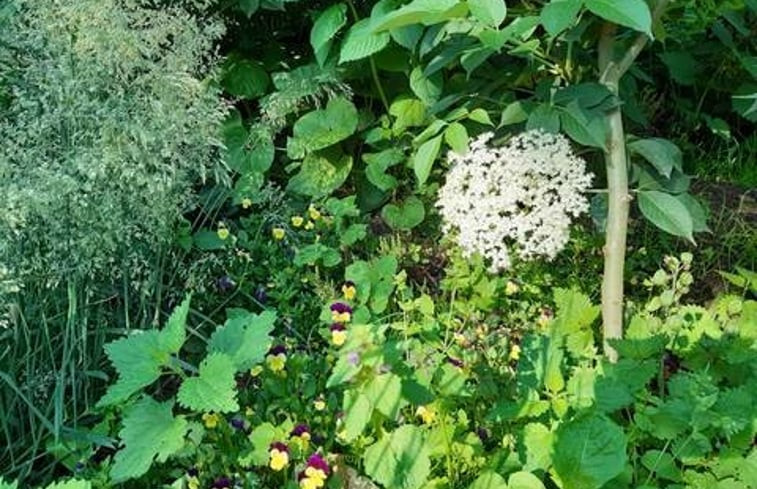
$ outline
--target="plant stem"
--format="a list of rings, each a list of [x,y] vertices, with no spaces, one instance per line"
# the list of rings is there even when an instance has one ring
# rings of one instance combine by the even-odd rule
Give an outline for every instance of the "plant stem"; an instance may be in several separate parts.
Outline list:
[[[617,352],[609,345],[609,340],[623,338],[624,267],[627,239],[627,231],[630,201],[625,135],[620,107],[615,107],[606,114],[608,133],[605,151],[605,159],[608,187],[608,212],[604,253],[604,269],[602,287],[602,306],[604,351],[609,360],[613,362],[617,361]],[[633,63],[648,42],[648,36],[640,33],[620,60],[615,61],[614,54],[616,25],[612,23],[605,23],[602,29],[598,52],[598,62],[601,75],[600,82],[614,94],[618,96],[620,80]],[[653,23],[659,20],[669,0],[658,0],[653,16]]]

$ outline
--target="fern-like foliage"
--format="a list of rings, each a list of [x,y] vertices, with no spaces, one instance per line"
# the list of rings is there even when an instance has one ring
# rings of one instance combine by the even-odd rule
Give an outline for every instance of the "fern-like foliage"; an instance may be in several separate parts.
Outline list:
[[[0,230],[5,246],[0,249],[0,262],[20,276],[42,276],[52,283],[71,276],[84,277],[111,275],[125,264],[136,271],[151,261],[162,244],[167,242],[184,206],[190,201],[192,184],[212,174],[221,179],[224,173],[220,148],[219,128],[227,109],[214,85],[206,78],[213,69],[212,49],[223,31],[223,24],[211,18],[199,18],[204,2],[184,0],[159,9],[148,6],[152,3],[134,0],[84,0],[53,2],[46,0],[13,0],[2,8],[0,38],[0,130]]]

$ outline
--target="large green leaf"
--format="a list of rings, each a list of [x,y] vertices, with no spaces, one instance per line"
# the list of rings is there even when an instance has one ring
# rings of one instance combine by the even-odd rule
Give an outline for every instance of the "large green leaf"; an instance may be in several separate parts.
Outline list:
[[[418,186],[423,186],[426,182],[429,176],[434,162],[439,154],[442,140],[442,136],[436,136],[421,145],[412,157],[411,164],[417,180]]]
[[[445,142],[451,147],[453,151],[459,154],[464,154],[468,151],[469,137],[467,130],[460,122],[453,122],[445,129],[444,136]]]
[[[199,375],[185,379],[180,386],[177,397],[180,404],[189,409],[205,412],[233,412],[239,409],[236,397],[235,364],[231,357],[222,353],[212,353],[205,358],[199,368]]]
[[[171,356],[177,354],[184,342],[186,322],[190,300],[188,296],[177,309],[171,315],[165,328],[161,331],[153,330],[136,332],[129,336],[112,342],[105,346],[105,352],[118,373],[118,379],[115,384],[111,385],[107,392],[98,402],[98,406],[107,406],[120,403],[126,400],[140,389],[149,385],[159,378],[163,368],[171,361]]]
[[[382,50],[389,44],[391,37],[389,32],[374,32],[373,25],[371,19],[363,19],[353,25],[343,41],[341,47],[339,63],[343,63],[356,60],[362,59],[372,55]]]
[[[234,55],[229,56],[224,66],[224,72],[223,85],[227,92],[234,96],[249,99],[255,99],[265,94],[270,82],[268,74],[258,62],[250,59],[244,58],[240,55]]]
[[[651,38],[653,37],[651,30],[652,24],[651,14],[647,3],[643,0],[584,0],[585,7],[590,11],[608,21],[637,30],[646,34]]]
[[[443,86],[443,79],[441,71],[428,76],[425,75],[422,67],[418,66],[413,69],[410,75],[410,86],[414,94],[428,106],[433,105],[439,98],[442,92]]]
[[[347,7],[344,3],[339,3],[333,5],[325,10],[319,15],[314,24],[310,34],[310,43],[314,50],[317,60],[320,65],[324,64],[328,55],[334,37],[346,23],[347,19],[346,15]]]
[[[681,150],[673,143],[667,139],[657,138],[649,138],[647,139],[638,140],[628,144],[629,151],[641,156],[654,166],[659,173],[669,179],[674,168],[683,171],[682,166],[683,162]]]
[[[626,438],[622,429],[606,417],[595,414],[562,423],[557,431],[553,455],[554,469],[561,481],[563,489],[598,489],[622,472],[626,463]]]
[[[472,15],[482,22],[492,27],[498,27],[505,19],[507,10],[506,5],[504,0],[468,0],[468,6]]]
[[[525,426],[523,430],[523,441],[526,451],[526,462],[523,468],[530,471],[539,470],[546,471],[551,465],[551,454],[554,437],[554,434],[544,425],[540,423],[530,423]]]
[[[293,137],[288,141],[287,148],[288,155],[294,159],[300,158],[309,153],[329,147],[345,139],[354,133],[358,124],[358,112],[353,103],[346,99],[339,97],[329,100],[325,109],[318,109],[310,112],[301,117],[293,126]]]
[[[551,0],[551,2],[543,7],[540,16],[540,21],[550,35],[555,36],[575,24],[579,12],[584,0]]]
[[[183,416],[174,417],[172,413],[173,402],[159,403],[148,397],[144,397],[125,411],[123,423],[119,436],[124,444],[124,448],[116,453],[110,475],[114,482],[122,482],[126,480],[142,476],[148,471],[154,460],[164,462],[183,447],[188,427],[188,423]]]
[[[343,405],[343,409],[345,414],[344,421],[344,432],[342,438],[347,442],[351,442],[361,435],[370,420],[373,410],[373,406],[368,397],[361,392],[348,391],[344,396]]]
[[[422,100],[414,98],[400,97],[391,104],[389,111],[390,115],[395,116],[395,121],[393,125],[393,131],[398,135],[407,128],[410,127],[423,126],[426,119],[426,107]]]
[[[338,148],[330,148],[325,150],[310,154],[304,159],[299,173],[293,176],[288,183],[287,190],[299,194],[316,198],[326,196],[341,186],[346,180],[350,173],[353,162],[352,157],[344,154]]]
[[[693,86],[700,77],[701,67],[696,59],[689,51],[667,51],[658,55],[668,69],[671,77],[674,81],[682,85],[689,86]]]
[[[429,452],[423,431],[420,427],[413,425],[403,425],[389,435],[385,436],[365,450],[363,460],[365,471],[367,475],[387,488],[398,489],[418,489],[424,485],[430,473],[430,465]]]
[[[638,201],[639,207],[642,213],[648,220],[661,229],[673,235],[684,237],[693,242],[693,220],[687,208],[674,196],[670,194],[658,191],[651,190],[638,192]]]
[[[90,481],[77,480],[71,479],[72,480],[64,481],[54,482],[46,486],[45,489],[91,489],[92,485]],[[0,489],[4,488],[3,487],[1,481],[0,483]]]
[[[513,473],[509,477],[507,487],[509,489],[545,489],[545,487],[541,480],[532,473],[523,471]]]
[[[413,0],[413,1],[399,9],[375,20],[373,30],[377,32],[393,29],[415,24],[433,25],[454,17],[464,16],[467,11],[467,5],[459,0]]]
[[[376,410],[391,420],[395,419],[400,409],[402,385],[401,379],[397,375],[390,373],[376,375],[365,387],[364,393]]]
[[[404,202],[397,204],[387,204],[382,210],[381,215],[388,225],[394,229],[399,230],[409,230],[419,225],[425,219],[425,209],[422,201],[414,196],[410,196]]]
[[[692,218],[693,228],[693,232],[708,232],[710,229],[707,224],[708,217],[708,213],[700,201],[688,192],[684,192],[675,196],[686,208]]]
[[[560,114],[562,128],[572,139],[580,144],[596,147],[601,149],[605,149],[606,134],[607,132],[604,118],[586,112],[581,109],[576,101],[572,101]]]
[[[272,341],[270,334],[273,329],[276,318],[276,313],[272,311],[266,311],[260,314],[254,314],[245,311],[230,318],[211,335],[208,345],[208,353],[224,353],[231,357],[237,371],[247,370],[259,362],[263,361]]]
[[[275,153],[272,137],[268,129],[261,126],[255,126],[249,132],[244,126],[240,115],[237,111],[233,111],[222,126],[222,132],[225,149],[225,159],[230,168],[244,175],[253,172],[265,172],[272,164]]]

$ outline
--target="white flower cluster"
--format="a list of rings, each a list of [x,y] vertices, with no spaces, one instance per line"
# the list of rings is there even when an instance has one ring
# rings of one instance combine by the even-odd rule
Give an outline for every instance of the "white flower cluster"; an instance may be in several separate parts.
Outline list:
[[[511,252],[524,259],[530,259],[540,256],[552,259],[568,243],[570,220],[589,210],[589,204],[583,193],[591,184],[592,175],[587,172],[584,160],[574,155],[567,139],[561,135],[535,131],[527,131],[513,138],[507,146],[491,148],[487,143],[493,137],[491,133],[484,134],[473,141],[467,154],[461,155],[450,152],[451,168],[447,174],[446,183],[440,190],[437,204],[444,221],[443,229],[446,234],[456,232],[456,239],[466,255],[477,253],[490,260],[492,272],[505,269],[511,265]]]

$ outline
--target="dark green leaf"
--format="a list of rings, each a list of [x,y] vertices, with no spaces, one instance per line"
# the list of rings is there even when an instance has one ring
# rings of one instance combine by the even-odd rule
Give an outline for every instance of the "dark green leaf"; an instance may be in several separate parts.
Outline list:
[[[607,131],[604,118],[600,117],[592,116],[581,109],[576,101],[572,101],[560,114],[561,125],[564,131],[575,141],[584,145],[604,149],[605,145]]]
[[[375,33],[374,28],[370,19],[363,19],[352,26],[342,43],[339,64],[365,58],[382,50],[390,43],[390,34],[387,32],[381,32]]]
[[[674,168],[683,171],[682,166],[683,162],[681,150],[675,144],[668,140],[659,138],[650,138],[636,141],[628,144],[628,148],[631,153],[639,154],[655,167],[659,173],[667,178],[669,178]]]
[[[455,16],[463,16],[467,10],[464,3],[457,0],[414,0],[408,4],[376,21],[372,28],[377,32],[402,27],[409,25],[416,24],[432,25],[446,20]]]
[[[314,50],[318,63],[323,65],[328,55],[334,37],[347,22],[346,12],[347,8],[344,3],[338,3],[333,5],[325,10],[319,15],[314,24],[310,34],[310,43]]]
[[[225,65],[225,74],[223,80],[224,87],[228,93],[234,96],[249,99],[255,99],[265,94],[270,82],[269,76],[259,63],[253,60],[243,58],[238,55],[230,55]]]
[[[390,190],[396,187],[398,183],[396,178],[386,173],[386,170],[402,162],[405,158],[404,153],[400,150],[392,148],[378,153],[363,153],[362,158],[367,163],[366,172],[366,176],[370,182],[378,188],[384,191]]]
[[[430,174],[432,166],[438,155],[440,150],[442,140],[442,136],[437,136],[432,139],[422,144],[412,157],[411,162],[417,181],[418,186],[423,186],[426,182]]]
[[[647,3],[643,0],[583,0],[587,9],[606,20],[641,32],[647,34],[651,39],[653,36],[651,31],[652,23],[651,14]]]
[[[260,5],[260,0],[239,0],[239,7],[242,12],[249,18],[257,11]]]
[[[540,19],[542,24],[550,35],[555,36],[574,25],[584,0],[553,0],[543,7],[540,15]]]
[[[398,230],[408,230],[413,228],[420,224],[425,217],[425,209],[422,201],[414,196],[410,196],[406,201],[397,205],[393,204],[388,204],[382,209],[381,216],[391,228]]]
[[[643,191],[638,193],[638,199],[639,207],[643,215],[651,222],[662,230],[674,235],[684,237],[693,242],[693,221],[689,212],[685,206],[674,196],[663,192],[655,191]]]

